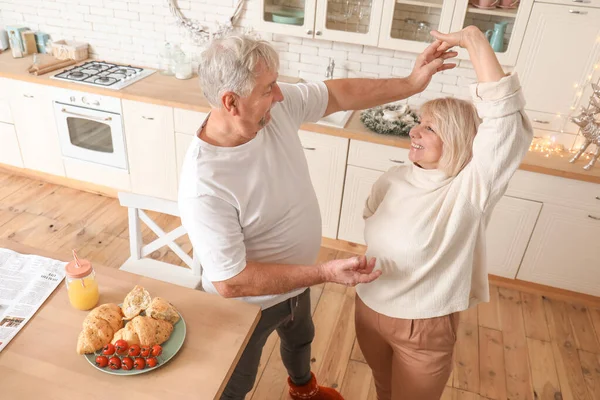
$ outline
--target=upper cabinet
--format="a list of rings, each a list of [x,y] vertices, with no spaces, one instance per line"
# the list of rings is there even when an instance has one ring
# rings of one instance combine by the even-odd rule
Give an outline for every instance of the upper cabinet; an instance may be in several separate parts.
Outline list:
[[[526,107],[536,128],[552,130],[558,130],[562,127],[556,123],[558,114],[568,115],[576,97],[581,90],[581,105],[587,106],[587,100],[591,93],[591,86],[584,84],[591,79],[594,83],[600,76],[600,69],[594,69],[596,63],[600,58],[600,8],[580,7],[573,4],[568,5],[536,3],[531,14],[527,27],[520,56],[516,66],[527,102]],[[588,0],[574,1],[578,4],[587,5]],[[568,129],[574,133],[578,130]]]
[[[480,28],[488,38],[502,65],[515,65],[533,3],[533,0],[277,0],[260,0],[257,22],[257,28],[265,31],[296,36],[352,43],[411,52],[421,52],[433,39],[429,32],[435,29],[443,32],[456,31],[473,24]],[[468,54],[464,49],[459,49],[458,59],[468,59]]]
[[[354,43],[374,46],[378,45],[379,27],[383,6],[382,1],[376,0],[260,0],[260,4],[257,27],[265,31],[296,36]]]

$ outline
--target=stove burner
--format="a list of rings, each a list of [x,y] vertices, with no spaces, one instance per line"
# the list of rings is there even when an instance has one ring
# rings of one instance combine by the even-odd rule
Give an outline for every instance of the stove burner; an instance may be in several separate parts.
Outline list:
[[[113,72],[115,74],[122,74],[127,75],[128,71],[128,70],[124,68],[120,68]]]
[[[72,73],[71,72],[70,77],[76,78],[80,78],[84,76],[85,75],[81,72],[77,71]]]
[[[105,77],[100,77],[96,80],[104,83],[106,82],[109,82],[110,80],[109,78]]]

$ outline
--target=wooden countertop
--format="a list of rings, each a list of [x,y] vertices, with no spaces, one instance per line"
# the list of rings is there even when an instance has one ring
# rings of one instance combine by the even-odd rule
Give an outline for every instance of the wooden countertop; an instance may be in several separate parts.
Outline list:
[[[57,288],[33,317],[0,354],[1,398],[31,398],[74,399],[108,397],[112,399],[218,399],[253,331],[260,317],[260,307],[132,274],[116,269],[93,264],[99,284],[101,295],[99,304],[111,302],[120,303],[128,292],[137,284],[144,286],[154,296],[160,296],[171,302],[184,317],[187,329],[185,341],[178,354],[165,365],[153,371],[135,376],[115,376],[97,370],[75,351],[78,335],[87,312],[79,311],[70,306],[64,281]],[[7,240],[0,240],[0,248],[8,248],[23,254],[35,254],[57,259],[61,257]]]
[[[5,52],[0,55],[0,76],[12,79],[83,91],[125,99],[203,112],[208,112],[210,108],[208,103],[201,93],[196,77],[188,80],[181,80],[155,73],[123,89],[115,91],[56,80],[49,78],[61,71],[55,71],[38,77],[27,74],[27,70],[32,63],[32,56],[14,60],[9,52]],[[589,171],[583,170],[584,161],[580,160],[574,164],[568,163],[568,155],[563,158],[557,156],[545,157],[538,153],[529,152],[519,168],[523,170],[600,184],[600,163]],[[360,122],[360,112],[355,112],[343,130],[338,128],[314,124],[304,124],[300,129],[331,135],[404,148],[409,148],[409,140],[405,138],[382,135],[371,132]],[[294,78],[279,77],[281,81],[293,82],[298,80]]]

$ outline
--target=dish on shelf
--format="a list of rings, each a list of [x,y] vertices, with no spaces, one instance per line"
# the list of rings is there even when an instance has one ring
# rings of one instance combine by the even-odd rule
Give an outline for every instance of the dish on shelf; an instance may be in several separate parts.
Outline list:
[[[496,5],[492,6],[483,6],[473,3],[472,4],[473,6],[480,9],[491,10],[496,8]]]
[[[272,21],[276,23],[281,23],[291,25],[302,25],[304,21],[304,10],[288,9],[280,9],[272,13]]]

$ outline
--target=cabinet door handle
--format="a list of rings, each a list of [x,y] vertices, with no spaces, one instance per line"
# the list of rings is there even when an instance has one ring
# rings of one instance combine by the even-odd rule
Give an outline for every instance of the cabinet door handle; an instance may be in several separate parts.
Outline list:
[[[153,119],[155,118],[151,117],[142,116],[143,119],[150,120],[155,120]]]
[[[545,120],[541,120],[534,118],[533,121],[537,123],[544,124],[549,124],[550,122]]]
[[[588,215],[589,218],[600,221],[600,217],[597,217],[592,215]]]
[[[569,12],[569,13],[574,14],[583,15],[587,15],[588,13],[587,11],[583,11],[575,10],[570,9]]]
[[[309,30],[306,31],[307,36],[308,35],[312,35],[313,31],[309,29]]]
[[[24,97],[29,98],[34,98],[34,96],[26,94],[23,94]]]
[[[577,3],[589,3],[592,1],[588,0],[572,0],[572,2]]]
[[[403,164],[406,162],[402,160],[393,159],[389,159],[389,161],[393,162],[394,163]]]
[[[67,114],[83,118],[91,120],[100,121],[111,121],[112,119],[111,117],[107,117],[103,118],[91,116],[83,114],[76,113],[68,111],[64,108],[61,111],[66,114]]]
[[[596,198],[595,196],[596,200],[600,200],[600,196],[596,196]]]
[[[317,31],[314,33],[318,36],[321,36],[322,34],[322,32],[321,31]]]
[[[304,147],[303,145],[303,149],[306,150],[313,151],[317,149],[313,147]]]

